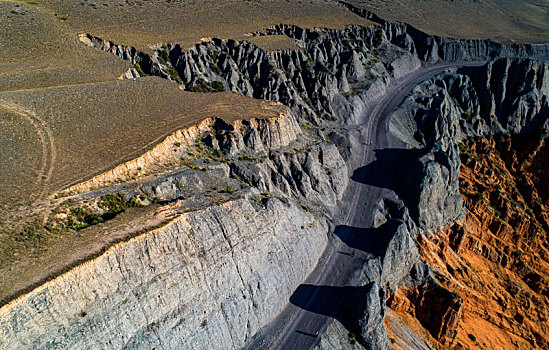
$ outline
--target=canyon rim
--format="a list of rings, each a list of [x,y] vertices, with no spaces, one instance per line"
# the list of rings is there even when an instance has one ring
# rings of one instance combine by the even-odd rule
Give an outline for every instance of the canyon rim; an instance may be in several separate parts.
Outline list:
[[[0,349],[549,349],[549,274],[547,146],[549,131],[547,12],[544,2],[472,1],[309,1],[121,1],[0,1],[0,58],[0,148]],[[471,15],[457,23],[451,11]]]

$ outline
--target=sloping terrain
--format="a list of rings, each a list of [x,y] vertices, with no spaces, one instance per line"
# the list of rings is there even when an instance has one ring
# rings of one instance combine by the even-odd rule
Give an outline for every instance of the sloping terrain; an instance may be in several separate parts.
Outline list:
[[[178,348],[328,348],[341,347],[390,348],[546,346],[546,230],[544,144],[518,144],[514,139],[547,137],[539,130],[549,130],[547,64],[531,59],[548,57],[549,45],[507,45],[485,40],[458,40],[430,36],[408,25],[386,21],[366,11],[334,1],[287,2],[281,1],[73,1],[0,1],[1,13],[9,22],[0,89],[1,141],[6,160],[0,159],[3,202],[0,241],[0,349],[53,347]],[[514,29],[499,38],[515,39],[515,9],[504,2],[490,2],[440,2],[426,12],[429,19],[458,10],[474,11],[477,5],[506,14],[496,27]],[[526,29],[540,33],[539,11],[531,14]],[[506,140],[495,144],[483,140],[494,135]],[[494,166],[511,181],[496,178]],[[497,283],[485,277],[496,270]],[[488,286],[498,295],[485,298]],[[494,305],[488,312],[478,312],[484,305]],[[511,243],[498,239],[510,234]]]
[[[547,214],[542,197],[538,197],[537,190],[529,180],[540,163],[531,168],[531,164],[524,166],[526,159],[538,154],[531,151],[537,142],[526,149],[514,145],[509,138],[497,141],[491,140],[468,141],[464,144],[463,163],[460,176],[460,183],[469,212],[467,217],[446,232],[428,237],[420,242],[421,250],[425,261],[437,271],[437,278],[445,286],[460,295],[464,303],[457,333],[457,343],[474,348],[497,348],[506,349],[535,347],[544,349],[549,345],[547,337],[549,305],[546,284],[548,279]]]
[[[408,23],[430,34],[464,39],[481,38],[499,40],[505,42],[510,41],[540,43],[547,42],[549,35],[549,2],[545,0],[486,0],[482,1],[470,0],[398,0],[394,1],[384,0],[350,0],[345,2],[371,11],[385,19]]]
[[[56,151],[56,157],[51,176],[51,191],[56,191],[100,173],[143,153],[171,133],[198,123],[207,118],[220,117],[229,122],[239,119],[273,117],[282,111],[282,107],[228,93],[216,94],[195,94],[181,91],[178,86],[160,78],[150,77],[136,81],[124,80],[103,83],[20,91],[0,94],[1,105],[12,113],[19,114],[8,106],[16,106],[21,109],[31,111],[50,129]],[[11,185],[21,180],[11,176],[12,183],[6,183],[1,192],[7,194]],[[19,199],[11,196],[3,199],[1,205],[12,204]],[[23,159],[26,153],[22,152],[17,155],[17,159]]]
[[[413,288],[402,288],[389,297],[388,305],[398,316],[396,324],[403,323],[410,328],[427,330],[436,346],[450,348],[546,348],[548,297],[545,286],[548,276],[546,188],[542,179],[546,152],[545,140],[548,131],[546,62],[497,60],[479,68],[469,68],[442,75],[417,87],[394,118],[393,131],[414,148],[436,143],[434,135],[452,135],[455,152],[449,161],[442,162],[451,176],[441,176],[449,182],[425,181],[420,188],[425,195],[455,191],[459,182],[459,191],[463,196],[468,213],[461,219],[447,224],[450,228],[417,237],[422,260],[432,268],[438,284],[451,292],[450,303],[444,302],[442,289],[436,298]],[[419,201],[419,209],[425,213],[432,210],[432,205]],[[410,343],[404,337],[395,341],[400,347]],[[441,191],[440,185],[451,187]]]
[[[0,28],[0,35],[2,39],[0,47],[0,91],[41,88],[41,87],[116,80],[129,66],[125,63],[81,45],[76,34],[67,24],[63,17],[56,15],[53,11],[37,6],[38,2],[24,1],[0,1],[0,20],[3,24]]]
[[[245,34],[280,23],[291,23],[305,28],[324,27],[339,29],[351,24],[368,25],[370,22],[353,14],[333,1],[313,0],[298,2],[281,0],[267,1],[238,1],[234,0],[208,1],[163,0],[159,1],[135,0],[116,0],[106,1],[82,0],[78,1],[44,0],[38,6],[66,17],[67,24],[77,32],[83,32],[106,38],[121,44],[134,46],[141,50],[146,50],[150,45],[169,42],[178,43],[185,47],[192,45],[202,38],[209,37],[244,39]]]

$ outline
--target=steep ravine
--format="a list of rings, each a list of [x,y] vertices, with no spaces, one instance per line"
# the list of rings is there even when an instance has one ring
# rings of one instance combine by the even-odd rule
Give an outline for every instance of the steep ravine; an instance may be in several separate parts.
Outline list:
[[[421,179],[419,202],[414,202],[414,191],[406,191],[408,200],[414,205],[418,203],[418,215],[430,222],[437,221],[429,218],[436,202],[442,208],[441,212],[452,215],[454,204],[447,200],[460,193],[464,195],[467,213],[448,223],[450,230],[430,229],[431,234],[418,236],[422,260],[434,268],[437,282],[451,291],[451,307],[433,301],[433,297],[409,287],[401,288],[389,297],[388,305],[409,327],[418,327],[404,315],[412,314],[430,334],[433,343],[446,347],[511,348],[547,348],[547,295],[543,286],[547,276],[547,212],[544,206],[546,199],[542,177],[545,151],[544,140],[549,130],[547,63],[528,60],[499,59],[479,68],[464,69],[440,75],[419,85],[393,117],[392,129],[397,136],[420,153],[412,163],[409,174]],[[443,167],[432,175],[430,163],[440,155],[438,145],[443,140],[453,152],[445,152]],[[410,345],[405,339],[397,339],[398,345],[405,348]],[[433,323],[433,314],[445,315],[439,322]],[[431,305],[429,312],[424,308],[425,302]]]
[[[362,139],[356,131],[367,119],[366,112],[393,82],[429,63],[441,60],[483,60],[497,56],[547,55],[547,46],[503,45],[487,41],[461,41],[431,37],[403,24],[384,22],[381,27],[350,27],[344,30],[306,30],[293,26],[280,25],[254,35],[283,34],[295,39],[300,50],[266,52],[247,42],[214,39],[184,51],[178,45],[166,44],[151,55],[88,35],[80,36],[83,42],[115,54],[136,64],[130,75],[150,74],[176,81],[191,92],[228,90],[252,97],[280,102],[290,108],[278,119],[227,124],[216,118],[171,136],[153,150],[139,158],[67,191],[89,210],[101,215],[100,195],[121,191],[145,205],[152,203],[174,206],[173,219],[156,229],[112,247],[103,254],[0,308],[0,348],[56,347],[161,348],[241,348],[283,310],[293,292],[314,268],[331,237],[331,227],[348,203],[341,203],[352,167],[360,156]],[[459,191],[459,151],[457,143],[463,133],[489,134],[497,129],[480,129],[474,122],[487,117],[472,107],[489,108],[488,92],[492,92],[494,109],[503,104],[513,92],[481,88],[482,79],[465,84],[475,89],[477,98],[469,96],[470,104],[458,95],[443,99],[446,86],[418,100],[395,115],[393,132],[412,147],[410,175],[404,184],[415,190],[391,189],[401,198],[380,200],[374,223],[384,233],[383,246],[357,273],[358,292],[354,306],[346,315],[359,343],[368,348],[390,348],[384,321],[386,295],[392,306],[397,289],[411,291],[405,296],[422,316],[417,319],[435,338],[445,344],[453,343],[461,302],[433,278],[427,266],[421,262],[414,239],[421,234],[438,231],[465,215]],[[525,103],[511,104],[519,118],[520,130],[533,129],[546,104],[544,77],[530,80],[540,92],[529,95]],[[511,69],[496,71],[493,63],[474,72],[489,72],[494,82]],[[200,208],[187,203],[206,197],[220,198],[215,205]],[[439,86],[445,78],[438,78],[417,88],[425,90]],[[331,327],[319,347],[336,342],[330,336],[337,333]],[[433,301],[442,308],[442,315],[426,312]],[[528,77],[543,75],[539,69],[522,72]],[[467,71],[454,77],[468,82]],[[467,112],[474,120],[460,124]]]
[[[228,124],[219,119],[207,120],[197,126],[175,133],[147,154],[68,192],[92,191],[73,195],[51,214],[49,224],[53,230],[92,225],[78,232],[89,234],[86,230],[103,229],[101,224],[91,224],[88,218],[110,220],[112,207],[161,205],[151,218],[166,212],[168,220],[152,230],[145,226],[142,234],[111,247],[104,253],[0,308],[1,348],[11,349],[56,346],[83,348],[89,347],[221,348],[238,348],[282,310],[293,291],[315,266],[327,243],[329,227],[325,214],[335,204],[346,185],[346,165],[333,144],[325,142],[311,131],[302,133],[289,111],[273,119],[238,121]],[[125,230],[134,223],[130,222],[109,229]],[[112,318],[113,309],[125,316]],[[161,173],[172,166],[174,170]],[[102,184],[112,184],[100,189]]]

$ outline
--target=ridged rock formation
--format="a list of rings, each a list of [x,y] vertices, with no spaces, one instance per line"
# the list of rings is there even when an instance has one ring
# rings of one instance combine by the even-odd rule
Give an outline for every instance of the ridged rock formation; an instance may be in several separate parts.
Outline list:
[[[250,190],[243,198],[229,201],[221,205],[181,214],[164,226],[111,248],[103,255],[54,280],[0,309],[0,349],[18,349],[60,347],[81,348],[173,348],[216,349],[242,347],[247,339],[276,316],[284,307],[287,299],[315,265],[327,242],[327,226],[324,220],[293,204],[286,204],[277,198],[266,198],[259,204],[252,199],[260,194]],[[294,234],[296,227],[300,228],[299,235]]]
[[[462,69],[455,73],[443,74],[418,86],[409,97],[407,102],[393,115],[392,132],[409,145],[421,151],[411,169],[425,169],[425,154],[447,172],[440,183],[440,173],[435,177],[420,173],[418,177],[422,182],[418,211],[420,227],[433,235],[419,236],[422,258],[429,266],[435,267],[435,277],[448,291],[428,289],[427,294],[420,288],[403,288],[389,298],[389,306],[395,311],[413,314],[436,341],[450,347],[475,346],[492,348],[518,346],[526,341],[531,346],[546,347],[544,315],[534,318],[525,315],[547,313],[547,297],[542,286],[547,278],[542,271],[546,270],[546,242],[547,214],[543,206],[545,200],[538,193],[543,193],[542,172],[536,168],[543,163],[543,144],[533,140],[544,140],[549,129],[549,115],[547,111],[547,64],[529,60],[500,59],[478,68]],[[452,226],[451,230],[437,233],[437,226],[429,227],[426,223],[437,223],[437,217],[428,217],[438,198],[453,198],[458,190],[465,195],[468,213],[461,221],[454,205],[441,205],[436,213],[445,213],[445,226]],[[516,303],[507,295],[511,289],[521,291],[523,287],[514,282],[518,276],[527,287],[523,295],[535,299],[535,312],[530,303]],[[449,141],[451,153],[431,146],[445,139]],[[515,140],[518,145],[514,149],[505,141],[486,141],[494,135],[499,140]],[[523,249],[539,259],[521,259]],[[486,271],[494,278],[490,282],[478,271]],[[525,331],[516,331],[515,322],[527,327]],[[424,298],[429,309],[421,310]],[[423,209],[421,196],[427,200]]]
[[[146,154],[68,191],[78,203],[85,203],[102,215],[99,196],[121,190],[144,206],[156,202],[174,209],[173,219],[161,227],[109,248],[104,254],[0,308],[0,349],[55,347],[239,349],[283,310],[294,290],[313,269],[327,244],[329,228],[348,182],[348,173],[362,142],[348,130],[365,122],[364,112],[396,80],[434,61],[482,60],[502,56],[545,56],[548,46],[506,45],[480,40],[454,40],[428,36],[405,24],[386,22],[369,13],[350,7],[354,11],[381,24],[372,28],[350,27],[343,30],[306,30],[293,26],[278,25],[252,35],[283,34],[295,39],[300,50],[267,52],[247,42],[212,39],[185,51],[178,45],[165,44],[152,55],[84,34],[80,41],[117,55],[135,65],[126,78],[149,74],[176,81],[190,91],[229,91],[285,104],[290,110],[276,119],[241,121],[231,124],[213,118],[189,129],[176,132]],[[496,132],[527,133],[547,124],[545,66],[531,60],[502,60],[477,68],[444,74],[418,86],[392,119],[391,131],[407,145],[398,151],[410,164],[402,164],[397,196],[381,200],[374,218],[383,246],[352,278],[360,287],[346,305],[351,315],[348,327],[355,331],[356,340],[365,348],[388,349],[390,345],[384,323],[386,294],[393,308],[403,303],[436,340],[447,345],[455,342],[462,306],[461,299],[440,285],[420,258],[415,242],[425,233],[438,231],[463,217],[465,213],[459,190],[459,141]],[[188,198],[201,202],[206,196],[219,199],[209,207],[184,206]],[[338,342],[330,337],[342,331],[333,325],[319,348],[331,348]],[[220,188],[231,196],[218,196]],[[515,84],[522,77],[527,77],[523,84]]]
[[[275,150],[287,146],[302,132],[293,115],[288,111],[275,118],[262,119],[239,120],[230,125],[218,118],[207,118],[198,125],[176,131],[146,153],[107,172],[65,190],[66,193],[76,193],[94,190],[114,184],[121,183],[170,170],[182,166],[182,160],[187,158],[191,159],[197,156],[197,144],[203,143],[213,151],[220,152],[227,155],[234,155],[240,153],[249,153],[250,155],[265,154],[271,150]]]
[[[521,141],[520,137],[514,137],[514,142],[509,138],[468,140],[463,145],[460,185],[469,212],[466,218],[447,230],[423,238],[420,242],[421,252],[424,260],[437,271],[436,277],[441,283],[454,292],[460,294],[463,301],[462,315],[456,328],[457,338],[453,345],[477,348],[519,348],[523,347],[546,348],[549,343],[547,338],[549,303],[549,294],[546,289],[548,264],[547,239],[547,226],[546,195],[537,192],[534,181],[537,165],[532,166],[526,159],[540,155],[539,141]]]
[[[408,99],[394,115],[391,121],[391,130],[401,140],[418,150],[418,159],[409,166],[413,184],[422,183],[411,193],[406,193],[402,196],[409,199],[409,207],[418,209],[417,219],[421,229],[430,232],[450,225],[464,215],[458,180],[460,164],[458,143],[468,137],[507,133],[518,134],[542,134],[549,130],[548,106],[547,102],[548,80],[545,72],[547,64],[529,60],[501,59],[479,68],[463,69],[456,73],[447,73],[423,83],[414,90]]]

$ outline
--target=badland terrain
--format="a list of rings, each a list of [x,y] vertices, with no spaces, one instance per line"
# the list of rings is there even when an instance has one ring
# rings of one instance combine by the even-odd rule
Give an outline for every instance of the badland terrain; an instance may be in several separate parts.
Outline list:
[[[0,8],[0,349],[70,348],[81,349],[137,348],[142,349],[528,349],[549,348],[549,225],[547,171],[549,122],[548,1],[418,1],[292,1],[2,0]]]

